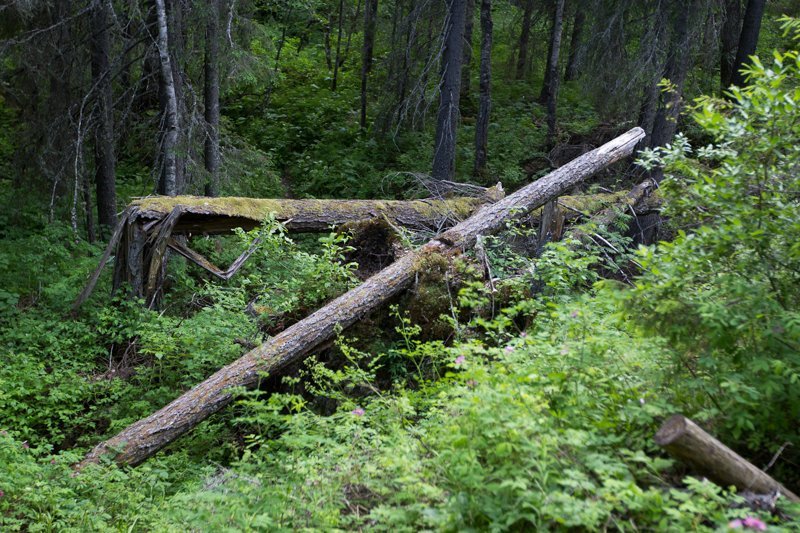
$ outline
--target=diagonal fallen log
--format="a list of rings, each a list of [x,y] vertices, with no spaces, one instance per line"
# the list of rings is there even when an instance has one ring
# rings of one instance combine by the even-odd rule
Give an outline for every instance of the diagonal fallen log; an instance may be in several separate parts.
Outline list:
[[[96,446],[76,468],[99,461],[107,453],[120,464],[137,465],[230,403],[233,398],[232,387],[254,387],[264,373],[274,373],[299,360],[317,347],[333,338],[339,330],[350,326],[381,306],[412,284],[422,259],[431,254],[455,253],[473,246],[480,235],[493,234],[503,229],[508,222],[517,219],[558,196],[607,166],[630,155],[644,133],[641,128],[635,128],[606,144],[580,157],[502,200],[485,207],[468,219],[430,241],[414,252],[407,254],[354,289],[339,297],[216,373],[155,413],[133,424],[110,439]]]
[[[800,502],[800,498],[763,471],[752,464],[705,431],[688,418],[678,414],[671,417],[664,423],[655,436],[655,442],[676,458],[688,464],[717,483],[725,487],[733,485],[741,491],[747,490],[757,494],[771,494],[778,492],[789,500],[796,503]]]

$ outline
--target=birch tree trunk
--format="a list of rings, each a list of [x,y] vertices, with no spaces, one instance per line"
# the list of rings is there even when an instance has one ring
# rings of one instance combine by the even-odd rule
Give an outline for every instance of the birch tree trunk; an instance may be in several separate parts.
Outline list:
[[[219,0],[209,0],[208,5],[209,12],[207,16],[204,69],[204,108],[206,132],[204,151],[204,162],[208,177],[205,187],[206,196],[217,196],[219,192],[220,151],[219,142],[219,123],[220,119],[219,96]]]
[[[177,99],[168,43],[169,43],[165,0],[154,0],[156,9],[158,24],[158,32],[157,45],[160,63],[160,82],[162,86],[161,91],[164,96],[164,106],[162,120],[161,156],[162,162],[161,178],[158,189],[160,194],[171,196],[177,195],[177,147],[179,131]]]
[[[234,399],[232,388],[256,386],[264,373],[274,374],[303,358],[319,346],[335,337],[339,331],[355,323],[380,307],[411,285],[424,258],[432,254],[446,254],[473,247],[479,236],[493,234],[503,229],[508,221],[515,220],[560,195],[603,168],[630,155],[644,133],[639,127],[634,129],[561,167],[555,171],[498,202],[487,207],[415,251],[407,254],[354,289],[337,298],[308,317],[292,326],[219,371],[154,414],[133,424],[115,436],[95,447],[76,468],[95,463],[109,453],[117,463],[135,465],[142,462],[213,414],[225,407]]]

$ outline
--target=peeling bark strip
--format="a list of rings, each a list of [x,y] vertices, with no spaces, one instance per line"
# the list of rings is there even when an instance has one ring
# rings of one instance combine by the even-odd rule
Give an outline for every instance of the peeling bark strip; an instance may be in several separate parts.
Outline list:
[[[415,252],[406,255],[359,286],[336,299],[216,373],[154,414],[133,424],[114,437],[96,446],[76,468],[98,462],[105,454],[111,454],[117,463],[135,465],[140,463],[233,401],[231,387],[254,387],[264,373],[275,373],[301,359],[317,347],[333,338],[339,330],[356,323],[412,284],[421,260],[429,254],[454,252],[474,246],[479,236],[498,232],[509,222],[552,200],[605,167],[630,155],[644,133],[640,128],[635,128],[595,150],[584,155],[500,201],[483,209],[441,236],[430,241]]]
[[[674,415],[665,422],[655,436],[656,443],[667,450],[671,455],[695,468],[723,487],[734,485],[741,491],[748,490],[757,494],[771,494],[777,491],[792,502],[800,502],[800,498],[764,472],[740,456],[687,418],[681,415]]]

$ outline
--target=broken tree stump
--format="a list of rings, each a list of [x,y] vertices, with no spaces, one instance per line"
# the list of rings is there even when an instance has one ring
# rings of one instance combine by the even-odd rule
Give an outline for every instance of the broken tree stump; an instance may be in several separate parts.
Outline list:
[[[759,494],[770,494],[777,491],[792,502],[800,502],[800,498],[766,473],[743,458],[684,416],[677,414],[668,419],[657,432],[655,438],[656,443],[665,449],[669,454],[699,471],[721,486],[727,487],[732,485],[741,491],[747,490]]]
[[[341,331],[379,308],[413,283],[420,261],[430,254],[452,254],[472,247],[480,236],[496,233],[504,228],[507,222],[517,219],[560,195],[600,170],[630,155],[645,132],[637,127],[602,146],[582,156],[498,202],[485,207],[472,216],[415,251],[407,254],[357,287],[339,297],[217,372],[155,413],[135,423],[93,449],[76,468],[97,462],[106,454],[120,464],[139,464],[231,402],[234,388],[256,386],[265,373],[274,373],[300,360],[314,349],[333,338]]]

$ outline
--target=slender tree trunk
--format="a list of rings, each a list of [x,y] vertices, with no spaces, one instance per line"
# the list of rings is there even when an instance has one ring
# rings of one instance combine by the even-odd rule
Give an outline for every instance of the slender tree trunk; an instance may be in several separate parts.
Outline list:
[[[365,0],[364,23],[364,41],[362,49],[362,62],[361,79],[360,102],[360,126],[362,130],[366,130],[367,120],[368,90],[368,78],[371,71],[374,45],[375,39],[378,4],[378,0]]]
[[[357,22],[360,16],[362,1],[358,0],[357,3],[355,12],[351,20],[347,34],[345,47],[344,52],[341,58],[340,63],[340,67],[343,66],[349,56],[350,48],[353,34],[356,30]]]
[[[547,112],[548,136],[549,142],[553,141],[556,129],[556,112],[559,83],[558,67],[563,24],[563,16],[565,0],[556,0],[554,12],[547,64],[542,91],[540,97],[541,101],[546,102]]]
[[[96,194],[98,218],[101,235],[113,229],[116,224],[116,199],[113,100],[109,55],[110,50],[108,5],[104,0],[94,3],[91,14],[91,37],[90,42],[93,85],[97,92],[96,123],[94,149]]]
[[[324,31],[324,38],[323,40],[326,63],[328,70],[332,70],[333,66],[332,54],[331,37],[331,27],[333,16],[333,12],[331,12],[328,18]]]
[[[471,82],[471,72],[472,54],[473,50],[472,43],[475,7],[475,0],[466,0],[466,10],[464,36],[463,53],[461,76],[460,99],[462,102],[469,98]]]
[[[480,15],[480,20],[482,35],[481,43],[479,89],[480,93],[478,115],[476,121],[474,174],[478,176],[485,174],[487,169],[488,135],[491,106],[491,57],[493,33],[492,9],[491,0],[481,0]]]
[[[340,58],[343,28],[343,21],[344,17],[343,8],[343,0],[340,0],[338,8],[338,24],[336,48],[334,63],[334,67],[331,85],[331,90],[335,92],[337,88],[338,74],[340,64]]]
[[[219,191],[220,148],[219,143],[219,125],[220,119],[219,96],[219,0],[209,0],[207,4],[209,12],[207,16],[204,67],[204,107],[206,134],[204,148],[204,162],[208,177],[205,187],[205,196],[217,196]]]
[[[726,90],[731,84],[733,77],[735,60],[738,42],[741,31],[742,20],[741,5],[741,0],[727,0],[725,6],[725,18],[720,37],[720,78],[721,90]]]
[[[747,6],[744,15],[743,23],[734,65],[731,82],[734,86],[744,86],[746,82],[744,75],[740,72],[744,65],[749,62],[749,56],[755,54],[758,42],[761,24],[765,6],[766,0],[748,0]]]
[[[160,194],[171,196],[177,195],[177,148],[179,128],[177,100],[168,42],[168,33],[165,0],[154,0],[156,8],[158,23],[158,35],[157,44],[160,62],[160,80],[164,103],[163,107],[161,148],[162,170],[158,190]]]
[[[186,186],[186,167],[187,159],[184,154],[188,143],[187,135],[190,130],[184,131],[190,123],[187,119],[186,101],[184,97],[184,70],[181,62],[185,56],[186,30],[187,26],[184,22],[186,15],[184,8],[188,8],[188,4],[182,0],[166,0],[168,36],[168,42],[170,49],[171,65],[176,98],[177,120],[178,125],[176,147],[176,188],[177,194],[181,194]]]
[[[525,0],[521,31],[519,41],[519,45],[516,69],[516,79],[522,79],[525,77],[528,60],[527,58],[530,45],[531,24],[534,4],[534,0]]]
[[[577,79],[579,75],[580,53],[582,42],[583,29],[585,21],[585,11],[581,3],[576,3],[575,8],[570,45],[570,50],[564,77],[564,81],[571,81]]]
[[[452,180],[455,172],[456,136],[459,117],[459,105],[461,74],[461,68],[463,57],[463,38],[466,8],[466,0],[448,0],[448,16],[449,20],[442,59],[442,68],[440,98],[434,152],[432,178],[442,180]]]

